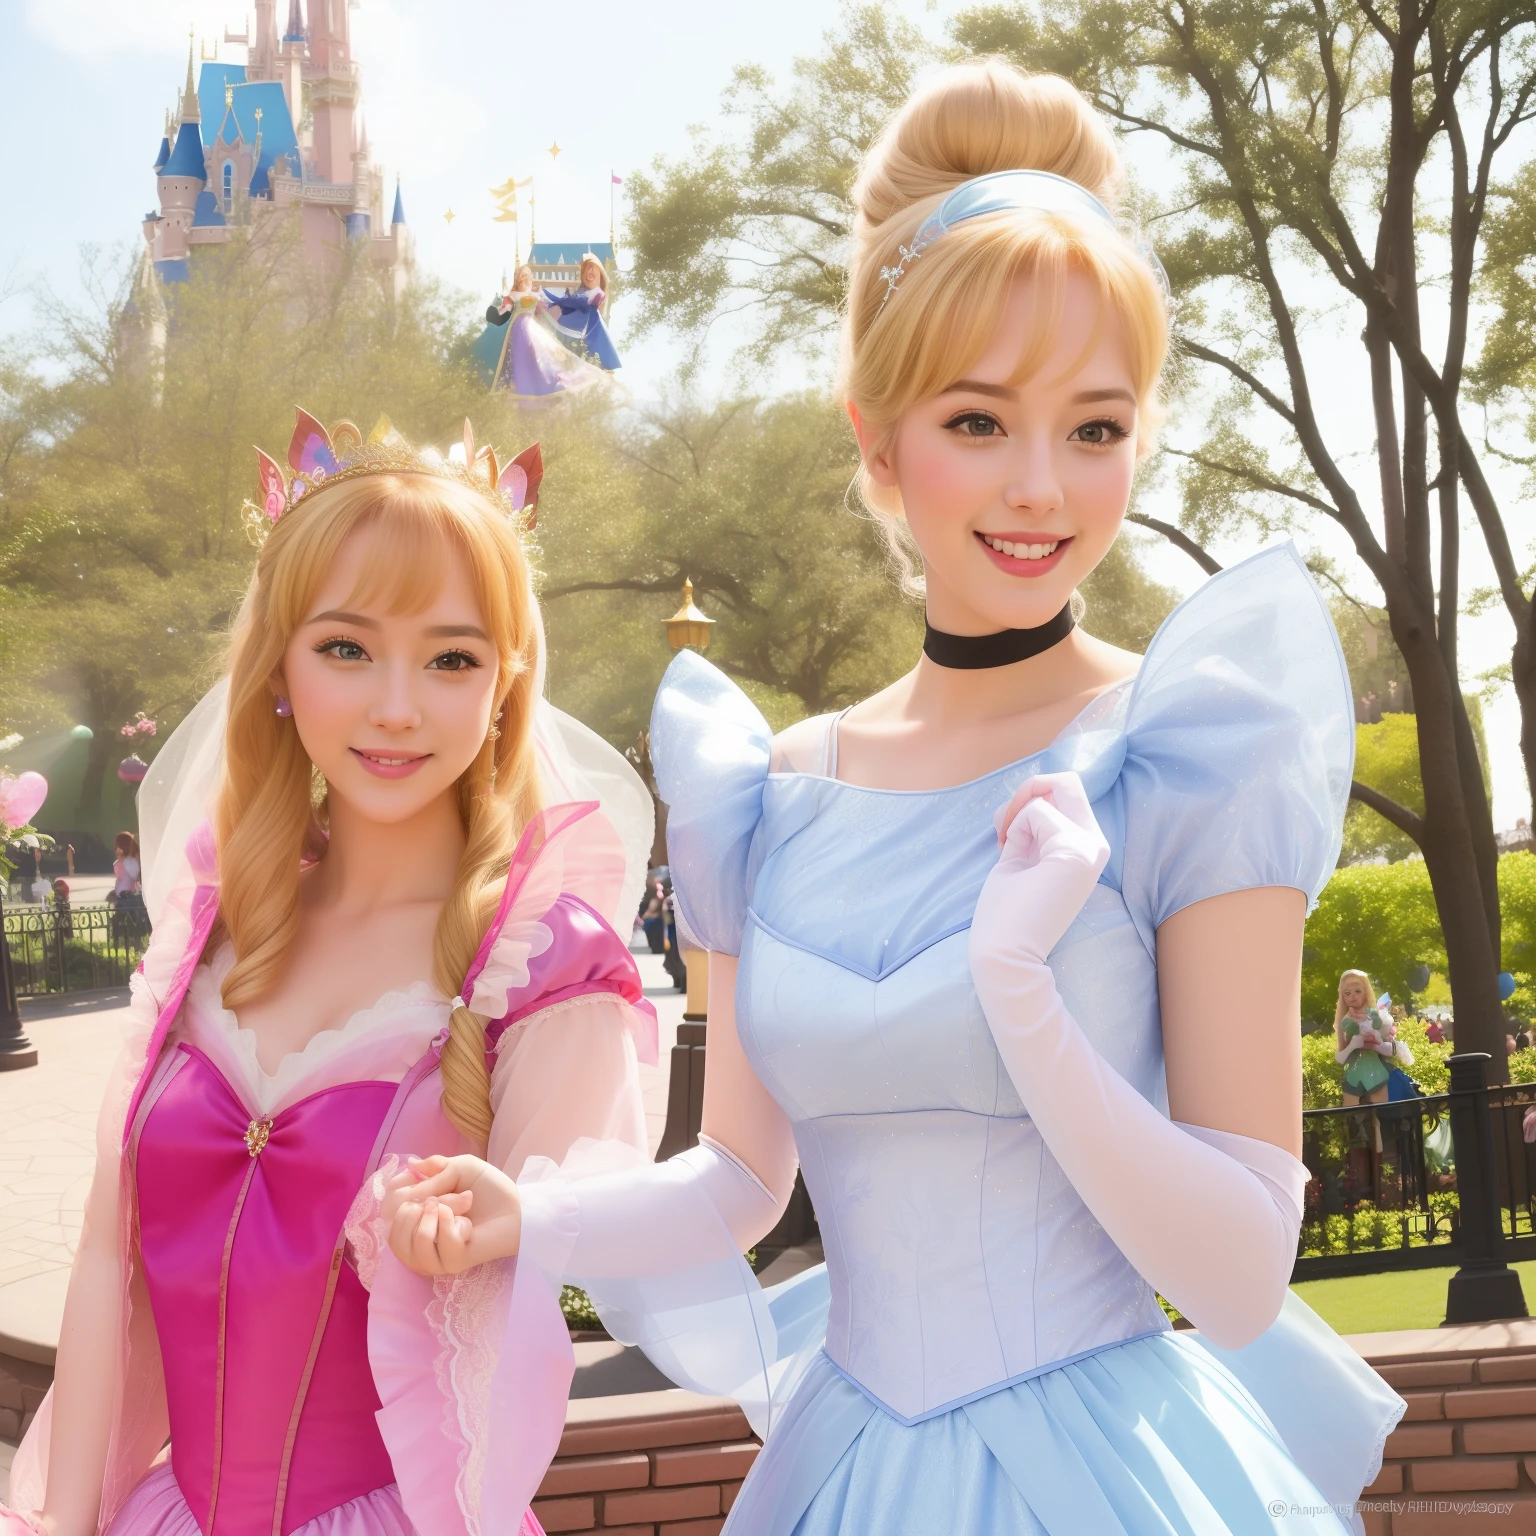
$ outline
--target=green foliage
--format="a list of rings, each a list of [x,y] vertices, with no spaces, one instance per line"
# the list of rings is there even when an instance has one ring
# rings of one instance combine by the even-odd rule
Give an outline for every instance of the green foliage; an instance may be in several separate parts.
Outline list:
[[[1334,872],[1306,926],[1301,1015],[1310,1028],[1331,1027],[1336,1005],[1338,977],[1347,968],[1365,969],[1379,988],[1406,1004],[1410,999],[1409,974],[1420,962],[1441,975],[1446,967],[1445,947],[1427,869],[1422,860],[1410,859],[1391,864],[1345,866]],[[1504,966],[1515,978],[1516,990],[1505,1006],[1510,1016],[1522,1020],[1536,1019],[1536,854],[1521,852],[1501,855],[1498,865]],[[1409,1073],[1428,1091],[1442,1091],[1440,1071],[1433,1063],[1449,1052],[1421,1040],[1422,1022],[1410,1018],[1401,1025],[1417,1061]],[[1327,1075],[1319,1062],[1314,1071],[1306,1054],[1313,1038],[1331,1040],[1331,1034],[1304,1039],[1304,1092],[1322,1092]],[[1514,1081],[1536,1081],[1536,1053],[1516,1053],[1509,1058]]]
[[[1377,723],[1357,725],[1355,779],[1422,817],[1425,803],[1419,763],[1418,722],[1414,715],[1388,712]],[[1352,800],[1347,813],[1340,862],[1346,864],[1379,857],[1395,862],[1419,852],[1415,841],[1371,808]],[[1489,787],[1488,751],[1482,715],[1482,700],[1474,694],[1463,697],[1482,766],[1485,787]]]
[[[843,505],[858,460],[846,420],[826,395],[811,394],[768,402],[687,403],[663,412],[626,419],[588,415],[566,427],[551,458],[551,510],[541,516],[543,603],[550,642],[551,698],[624,747],[645,727],[657,680],[671,656],[662,621],[676,610],[684,577],[693,580],[697,605],[716,622],[708,656],[748,690],[776,728],[808,714],[840,707],[879,689],[913,664],[921,642],[921,611],[896,590],[876,530]]]
[[[562,1285],[559,1301],[562,1312],[569,1328],[584,1330],[602,1330],[604,1326],[586,1293],[575,1286]]]
[[[1137,545],[1142,542],[1132,532],[1123,532],[1101,562],[1082,585],[1081,592],[1087,606],[1082,623],[1084,630],[1109,643],[1138,654],[1144,653],[1159,626],[1176,604],[1179,596],[1172,589],[1148,578],[1137,559]]]
[[[1536,855],[1528,852],[1502,854],[1497,865],[1502,919],[1502,956],[1504,968],[1513,975],[1517,988],[1505,1006],[1513,1017],[1526,1021],[1536,1020]],[[1517,1056],[1510,1056],[1510,1065],[1513,1081],[1536,1081],[1536,1076],[1515,1076]]]
[[[1357,724],[1355,778],[1420,816],[1425,808],[1420,774],[1416,718],[1408,713],[1386,713],[1377,724]],[[1364,804],[1352,800],[1347,813],[1340,862],[1346,864],[1381,856],[1391,861],[1401,860],[1419,851],[1413,839]]]
[[[1334,872],[1306,926],[1302,990],[1302,1018],[1312,1024],[1333,1023],[1340,973],[1354,967],[1371,975],[1379,990],[1388,990],[1396,1000],[1407,1001],[1409,974],[1420,962],[1437,971],[1445,966],[1444,943],[1428,871],[1421,859],[1392,864],[1347,866]]]
[[[688,157],[656,161],[649,172],[631,171],[627,189],[632,212],[624,236],[635,263],[628,289],[645,304],[641,326],[666,324],[698,339],[722,311],[752,309],[759,317],[754,352],[764,358],[778,345],[826,342],[847,285],[842,253],[851,228],[850,193],[860,157],[886,120],[910,93],[917,69],[933,55],[918,30],[879,4],[848,6],[817,57],[796,60],[791,88],[783,93],[758,65],[739,66],[721,105],[726,135],[713,139],[700,132]]]
[[[1313,1257],[1395,1249],[1403,1245],[1403,1214],[1398,1211],[1377,1208],[1370,1200],[1361,1200],[1348,1212],[1337,1212],[1304,1221],[1299,1238],[1299,1257]],[[1436,1191],[1427,1196],[1436,1226],[1435,1242],[1445,1243],[1450,1223],[1459,1209],[1459,1201],[1455,1191]],[[1431,1246],[1430,1237],[1416,1225],[1410,1224],[1406,1245],[1411,1248]]]

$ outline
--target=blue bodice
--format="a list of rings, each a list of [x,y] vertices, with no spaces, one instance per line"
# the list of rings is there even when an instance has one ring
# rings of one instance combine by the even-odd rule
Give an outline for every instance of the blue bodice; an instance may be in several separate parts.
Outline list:
[[[1335,864],[1353,762],[1353,715],[1348,675],[1327,613],[1293,546],[1270,549],[1206,582],[1159,630],[1136,677],[1099,696],[1048,749],[973,782],[934,792],[879,791],[808,773],[770,772],[770,730],[742,692],[695,654],[679,654],[657,699],[651,739],[682,919],[702,947],[740,954],[736,1023],[750,1063],[790,1118],[825,1245],[831,1296],[825,1348],[833,1363],[892,1416],[913,1423],[1105,1346],[1168,1327],[1154,1293],[1090,1213],[1040,1137],[995,1049],[967,968],[967,931],[982,884],[997,855],[992,815],[1030,774],[1071,769],[1081,774],[1113,853],[1097,888],[1049,959],[1061,997],[1106,1061],[1166,1114],[1156,963],[1156,928],[1189,903],[1246,888],[1291,885],[1314,900]]]

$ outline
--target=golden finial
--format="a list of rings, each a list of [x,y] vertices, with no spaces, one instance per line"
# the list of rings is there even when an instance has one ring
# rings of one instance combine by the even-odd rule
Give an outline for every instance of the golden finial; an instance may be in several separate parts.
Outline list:
[[[676,651],[688,646],[703,652],[709,644],[711,627],[716,623],[696,607],[693,600],[694,589],[690,579],[685,578],[682,590],[682,604],[677,613],[664,620],[670,645]]]

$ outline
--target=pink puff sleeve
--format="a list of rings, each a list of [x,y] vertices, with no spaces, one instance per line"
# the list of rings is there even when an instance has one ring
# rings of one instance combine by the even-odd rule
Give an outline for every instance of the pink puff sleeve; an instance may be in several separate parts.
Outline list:
[[[387,1163],[360,1195],[348,1224],[359,1274],[370,1289],[369,1356],[382,1405],[379,1420],[407,1513],[418,1530],[445,1536],[511,1536],[532,1530],[528,1506],[558,1446],[575,1359],[559,1302],[559,1268],[575,1236],[575,1224],[547,1223],[542,1248],[435,1281],[416,1275],[393,1258],[378,1212],[393,1163]],[[505,1014],[486,1030],[495,1057],[492,1081],[493,1126],[487,1156],[516,1178],[528,1162],[533,1179],[572,1157],[605,1167],[644,1159],[646,1140],[637,1064],[656,1057],[656,1024],[630,953],[594,908],[555,881],[564,866],[559,832],[582,824],[555,808],[552,835],[515,862],[506,903],[471,980],[504,996]],[[442,1116],[435,1070],[423,1078],[389,1139],[389,1153],[467,1150]]]

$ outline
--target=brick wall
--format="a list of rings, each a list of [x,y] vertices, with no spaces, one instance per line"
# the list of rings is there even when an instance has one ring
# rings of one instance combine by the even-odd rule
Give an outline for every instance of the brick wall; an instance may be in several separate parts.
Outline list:
[[[1381,1474],[1362,1497],[1362,1513],[1368,1536],[1536,1536],[1536,1319],[1358,1336],[1348,1340],[1408,1402],[1407,1414],[1387,1441]]]
[[[571,1401],[558,1454],[543,1482],[532,1508],[550,1536],[595,1532],[608,1536],[715,1536],[759,1448],[739,1408],[728,1399],[705,1398],[678,1389]]]
[[[1367,1536],[1536,1536],[1536,1319],[1511,1322],[1353,1336],[1347,1341],[1408,1400],[1408,1413],[1387,1442],[1381,1474],[1361,1499]],[[735,1403],[674,1390],[572,1400],[558,1454],[541,1487],[533,1508],[551,1536],[716,1536],[759,1447]],[[17,1439],[46,1390],[51,1368],[0,1353],[0,1439]]]

